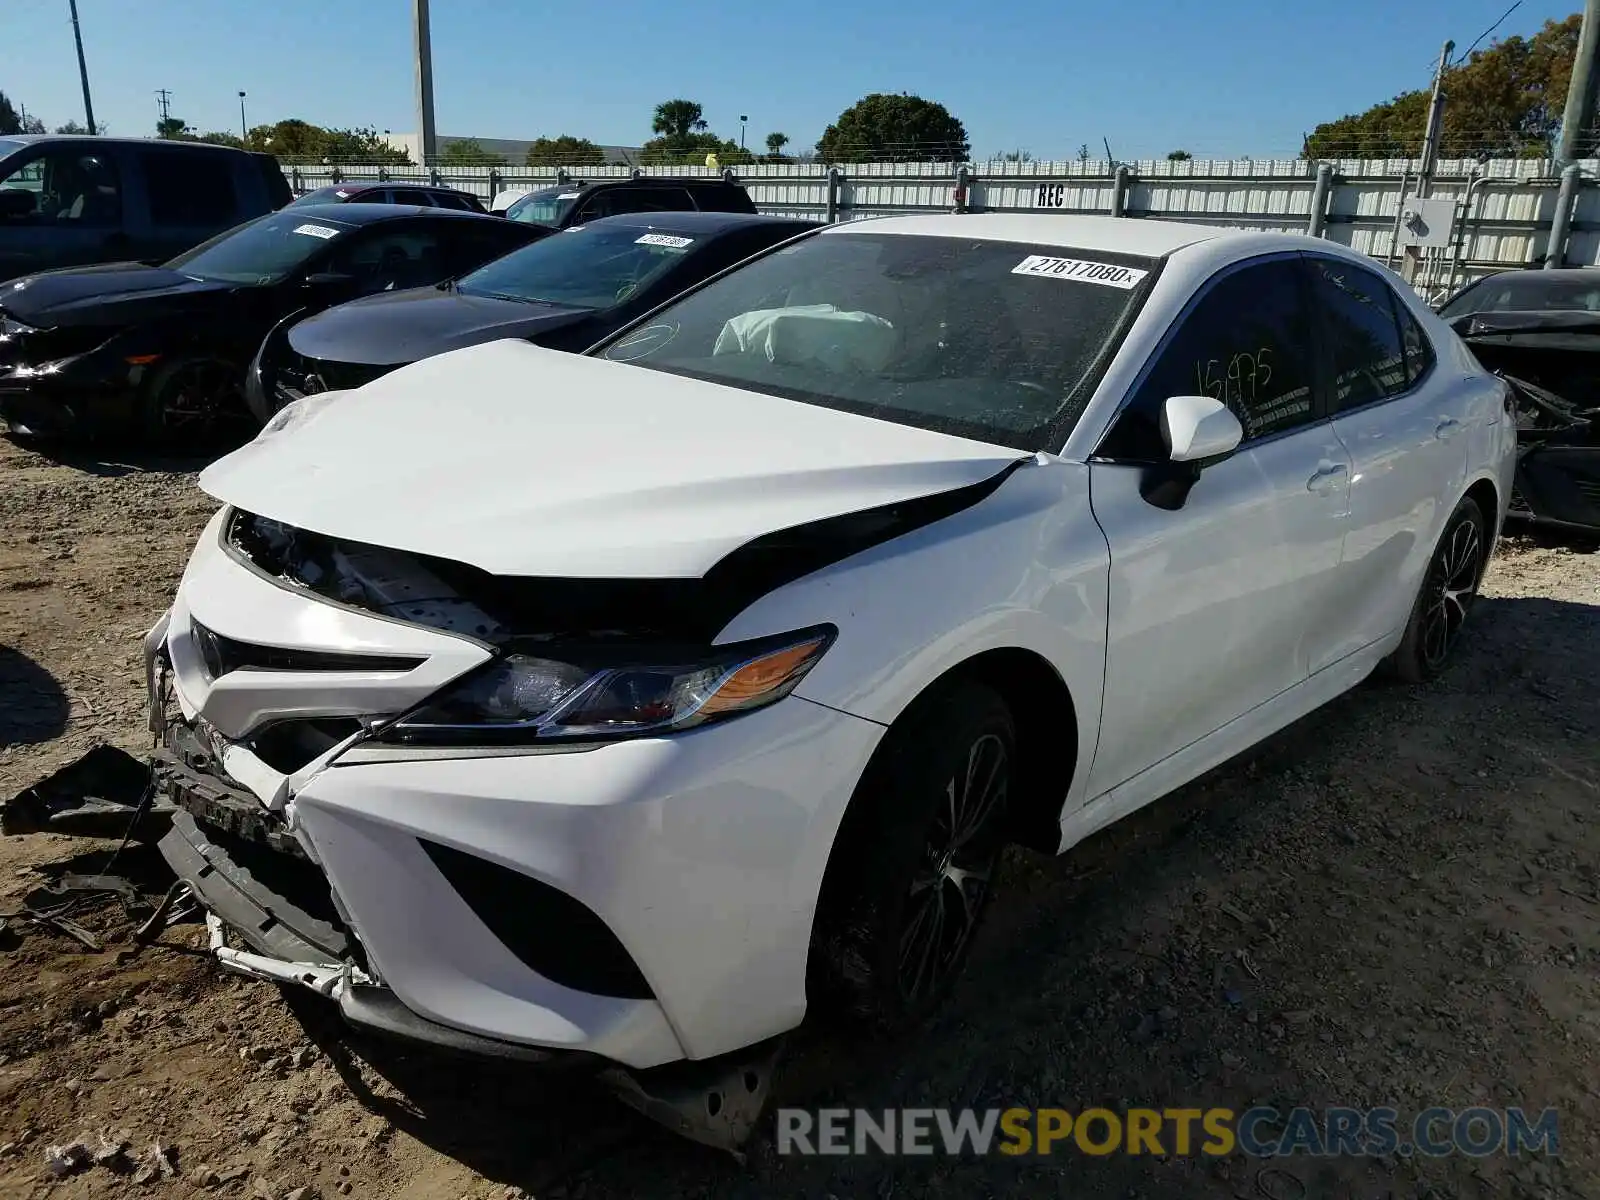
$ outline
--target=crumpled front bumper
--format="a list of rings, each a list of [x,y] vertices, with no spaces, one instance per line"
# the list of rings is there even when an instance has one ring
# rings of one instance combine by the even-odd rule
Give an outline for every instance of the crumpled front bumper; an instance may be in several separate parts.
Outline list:
[[[483,660],[483,648],[467,640],[334,605],[266,577],[223,550],[220,514],[197,547],[171,611],[147,638],[153,728],[197,731],[205,763],[170,775],[173,787],[195,775],[224,784],[240,812],[298,848],[332,911],[317,918],[344,930],[346,955],[308,935],[283,901],[311,913],[306,890],[271,889],[230,914],[228,875],[214,848],[233,850],[225,820],[196,813],[203,837],[173,841],[171,859],[232,938],[219,958],[260,978],[309,980],[359,1022],[381,1000],[401,1035],[438,1043],[445,1035],[500,1054],[502,1042],[537,1053],[573,1052],[640,1069],[719,1057],[773,1039],[801,1022],[814,906],[839,821],[883,726],[792,696],[764,710],[676,736],[578,748],[408,750],[353,738],[300,768],[274,769],[251,749],[255,733],[275,721],[394,714]],[[308,656],[333,652],[415,656],[420,666],[376,671],[242,668],[211,679],[194,644],[198,626],[231,639]],[[636,987],[589,986],[601,959],[634,971]],[[288,926],[304,945],[264,939],[273,921]]]

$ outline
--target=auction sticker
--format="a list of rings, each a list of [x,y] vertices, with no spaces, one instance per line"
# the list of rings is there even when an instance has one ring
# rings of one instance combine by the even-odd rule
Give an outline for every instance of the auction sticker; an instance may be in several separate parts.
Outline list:
[[[694,239],[686,237],[652,233],[644,235],[636,239],[636,244],[650,245],[681,249],[692,245]]]
[[[1051,277],[1099,284],[1132,291],[1146,276],[1148,271],[1091,261],[1035,255],[1030,255],[1012,269],[1012,274]]]
[[[307,223],[299,225],[293,229],[293,233],[311,236],[323,239],[329,239],[338,236],[339,230],[321,225]]]

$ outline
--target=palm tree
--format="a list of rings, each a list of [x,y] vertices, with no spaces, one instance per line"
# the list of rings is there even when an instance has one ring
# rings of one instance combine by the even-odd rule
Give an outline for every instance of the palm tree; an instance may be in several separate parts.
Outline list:
[[[787,135],[781,132],[772,132],[767,135],[765,140],[769,156],[774,160],[781,159],[783,148],[789,143],[790,139]]]

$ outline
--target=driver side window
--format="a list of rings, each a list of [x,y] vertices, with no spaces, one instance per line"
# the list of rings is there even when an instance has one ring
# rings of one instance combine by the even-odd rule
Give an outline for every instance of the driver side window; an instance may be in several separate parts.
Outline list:
[[[117,227],[121,219],[121,190],[117,169],[110,156],[70,146],[53,146],[10,171],[0,182],[0,191],[24,193],[32,197],[31,213],[22,218],[32,224],[86,227]]]
[[[1215,282],[1180,320],[1099,449],[1102,456],[1125,461],[1150,462],[1166,460],[1167,452],[1160,434],[1160,416],[1166,399],[1181,395],[1206,395],[1224,402],[1244,426],[1246,443],[1304,426],[1317,419],[1311,383],[1315,344],[1298,261],[1281,259],[1236,269]]]

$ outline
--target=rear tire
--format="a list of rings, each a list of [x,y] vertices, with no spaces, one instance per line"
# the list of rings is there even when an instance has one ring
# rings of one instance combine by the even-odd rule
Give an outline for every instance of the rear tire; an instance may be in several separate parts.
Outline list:
[[[1407,683],[1421,683],[1435,678],[1445,666],[1456,645],[1477,593],[1486,562],[1488,548],[1486,520],[1477,503],[1469,497],[1462,499],[1450,517],[1427,568],[1401,643],[1386,662],[1389,674]]]
[[[995,886],[1005,841],[1004,821],[1016,758],[1015,726],[1007,706],[989,686],[963,681],[929,696],[895,725],[860,783],[840,832],[823,890],[811,958],[811,992],[822,1011],[890,1034],[919,1025],[937,1006],[961,972]]]

